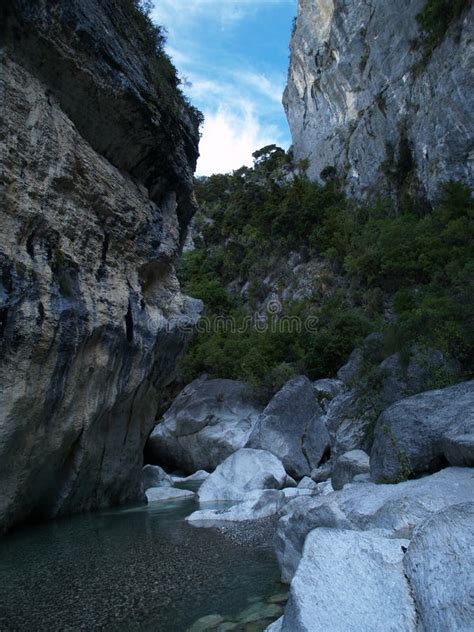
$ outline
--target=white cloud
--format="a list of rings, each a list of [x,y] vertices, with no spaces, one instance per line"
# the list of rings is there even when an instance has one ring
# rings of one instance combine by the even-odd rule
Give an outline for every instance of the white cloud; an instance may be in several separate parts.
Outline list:
[[[158,22],[174,28],[179,28],[188,25],[196,20],[196,18],[204,18],[211,19],[220,23],[222,27],[228,27],[249,15],[255,13],[262,4],[270,0],[156,0],[155,8],[153,12],[153,16]]]
[[[295,0],[155,0],[153,15],[155,21],[168,27],[169,31],[167,50],[179,70],[180,76],[187,81],[182,87],[189,98],[204,114],[205,118],[200,145],[200,157],[197,168],[197,175],[208,175],[233,171],[243,165],[252,165],[252,152],[265,145],[275,143],[286,146],[288,134],[281,124],[282,107],[281,101],[286,75],[286,68],[280,72],[251,57],[233,56],[228,45],[239,31],[245,36],[244,18],[254,14],[270,3],[281,4],[293,4]],[[217,36],[209,42],[202,39],[202,27],[206,24],[205,32],[211,22],[223,36]],[[234,29],[229,37],[226,30]]]
[[[214,113],[205,113],[205,120],[200,147],[200,156],[197,167],[197,175],[211,175],[215,173],[227,173],[244,165],[252,166],[252,154],[256,149],[273,142],[278,134],[277,130],[269,127],[263,128],[250,103],[243,103],[240,111],[222,106]]]
[[[276,104],[281,108],[282,102],[282,96],[284,88],[284,81],[282,77],[276,77],[270,78],[264,74],[252,71],[237,71],[234,76],[239,83],[243,83],[255,90],[263,96]]]

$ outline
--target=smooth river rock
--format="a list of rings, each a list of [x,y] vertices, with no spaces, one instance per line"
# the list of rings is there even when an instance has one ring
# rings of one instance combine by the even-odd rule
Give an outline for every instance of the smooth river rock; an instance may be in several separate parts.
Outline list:
[[[309,476],[312,470],[319,465],[329,445],[329,437],[322,419],[323,410],[317,400],[312,383],[306,377],[300,376],[293,379],[286,383],[278,393],[274,396],[258,419],[246,447],[268,450],[279,458],[290,475],[298,479],[304,476]]]
[[[283,465],[274,455],[267,451],[244,448],[238,451],[226,459],[203,483],[198,493],[199,499],[202,502],[221,500],[244,500],[249,491],[268,489],[282,489],[285,485],[287,476]]]
[[[402,400],[392,405],[380,416],[375,429],[373,447],[371,453],[371,476],[375,481],[390,482],[399,480],[405,476],[435,471],[448,464],[453,465],[474,466],[474,379],[448,388],[425,392]]]
[[[302,558],[291,584],[290,596],[285,612],[281,628],[281,632],[316,632],[323,630],[336,632],[416,632],[416,616],[409,585],[404,575],[403,561],[403,548],[408,546],[408,540],[396,540],[385,538],[371,532],[361,532],[322,528],[312,531],[307,537]]]
[[[145,495],[148,503],[163,501],[174,500],[189,499],[194,497],[195,493],[191,491],[179,489],[167,486],[162,487],[150,488],[146,490]]]
[[[173,478],[164,471],[160,466],[147,465],[143,467],[142,479],[143,477],[143,490],[145,491],[150,488],[155,487],[165,486],[172,487],[174,486],[174,482]]]
[[[218,526],[223,523],[234,522],[242,522],[253,521],[272,516],[280,512],[286,500],[283,491],[270,489],[272,490],[256,490],[245,495],[243,501],[229,508],[224,509],[204,510],[196,511],[186,518],[186,521],[194,526],[203,527],[207,527]]]
[[[449,507],[435,514],[420,525],[411,541],[404,559],[405,571],[409,578],[410,584],[420,620],[417,630],[421,632],[443,631],[470,632],[474,625],[474,501]]]
[[[395,538],[410,538],[415,527],[432,514],[449,506],[470,501],[474,496],[474,469],[453,467],[423,478],[409,481],[395,485],[391,484],[379,485],[371,483],[359,483],[349,484],[339,491],[314,497],[301,497],[291,500],[285,508],[283,517],[279,519],[275,543],[276,552],[281,569],[283,581],[289,582],[293,576],[301,558],[304,542],[308,533],[318,527],[327,527],[339,529],[351,528],[361,530],[382,529]]]
[[[184,388],[152,432],[147,443],[147,453],[152,461],[192,473],[198,470],[213,470],[229,456],[246,444],[261,409],[250,388],[241,381],[222,379],[209,379],[205,376],[195,380]]]
[[[370,469],[370,459],[367,453],[361,450],[354,450],[346,453],[338,458],[334,466],[331,477],[331,482],[334,490],[339,490],[343,488],[345,484],[351,482],[356,476],[369,473]]]

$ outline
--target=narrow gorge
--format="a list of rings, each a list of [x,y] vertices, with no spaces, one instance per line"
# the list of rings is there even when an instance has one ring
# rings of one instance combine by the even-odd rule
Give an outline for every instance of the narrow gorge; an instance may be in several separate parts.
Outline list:
[[[269,99],[267,117],[281,92],[262,74],[251,77],[234,36],[240,19],[250,29],[280,7],[231,2],[111,0],[11,0],[0,8],[0,176],[0,631],[83,630],[178,632],[467,632],[474,629],[473,585],[474,491],[474,75],[474,11],[471,0],[340,0],[281,0],[297,10],[291,35],[287,85],[282,100],[293,142],[286,150],[274,142],[254,149],[246,164],[227,172],[199,175],[210,149],[240,156],[240,136],[231,138],[224,129],[229,85],[180,76],[173,63],[204,62],[194,39],[179,51],[156,16],[167,15],[184,42],[187,27],[206,33],[209,6],[232,57],[243,67],[227,73],[240,91],[245,80]],[[217,114],[202,114],[187,94],[218,96]],[[251,105],[239,94],[246,114],[238,124],[256,125]],[[205,48],[214,56],[217,44],[207,37]]]

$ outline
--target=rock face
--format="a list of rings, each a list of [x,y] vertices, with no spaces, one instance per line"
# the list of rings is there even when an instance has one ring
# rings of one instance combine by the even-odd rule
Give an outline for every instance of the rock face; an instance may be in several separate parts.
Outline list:
[[[213,470],[230,455],[245,445],[261,411],[249,387],[240,381],[223,379],[208,379],[204,377],[191,382],[179,395],[151,434],[147,443],[147,452],[154,461],[191,472],[201,469]]]
[[[371,454],[371,477],[377,482],[395,482],[409,475],[436,471],[447,464],[454,465],[474,466],[474,381],[467,381],[448,388],[426,392],[402,400],[389,407],[380,417],[375,428],[373,448]]]
[[[243,448],[226,459],[204,482],[199,491],[199,500],[203,502],[219,500],[244,500],[248,493],[256,490],[271,489],[280,489],[284,487],[287,476],[282,464],[274,455],[267,451]]]
[[[318,630],[330,630],[334,632],[355,632],[359,631],[376,632],[383,630],[389,632],[415,632],[416,618],[409,585],[403,573],[403,545],[408,546],[407,540],[391,540],[370,532],[365,533],[321,528],[314,531],[307,538],[302,559],[291,585],[290,597],[283,620],[282,632],[312,632]]]
[[[172,374],[174,363],[187,337],[178,324],[196,319],[198,305],[182,295],[173,266],[194,209],[192,178],[197,156],[198,120],[179,94],[164,60],[154,62],[133,4],[116,0],[59,0],[55,3],[14,0],[1,7],[1,157],[3,182],[0,218],[2,237],[0,248],[0,482],[0,528],[7,528],[26,519],[60,515],[124,502],[140,496],[142,449],[153,423],[161,386]]]
[[[317,400],[315,392],[311,383],[306,377],[298,377],[289,381],[272,399],[258,419],[248,442],[247,447],[271,451],[279,458],[290,475],[299,478],[310,474],[320,463],[329,445],[329,436],[322,420],[323,411]]]
[[[436,196],[441,182],[453,179],[472,185],[474,181],[472,143],[473,118],[472,97],[474,78],[470,70],[474,61],[472,41],[474,24],[472,3],[449,27],[443,39],[425,59],[425,48],[416,17],[425,6],[426,0],[359,2],[352,0],[299,0],[298,14],[291,42],[291,56],[288,83],[284,97],[284,103],[293,138],[295,158],[309,158],[309,176],[314,179],[320,178],[321,171],[329,167],[344,179],[349,194],[362,198],[381,192],[396,194],[411,191],[433,200]]]

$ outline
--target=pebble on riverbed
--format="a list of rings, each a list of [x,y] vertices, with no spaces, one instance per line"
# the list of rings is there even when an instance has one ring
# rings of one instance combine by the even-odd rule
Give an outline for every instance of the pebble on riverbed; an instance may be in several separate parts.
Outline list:
[[[228,618],[217,614],[209,615],[201,618],[194,623],[186,632],[263,632],[268,626],[282,615],[284,606],[288,598],[288,592],[271,595],[266,601],[257,600],[246,608],[236,615]]]

